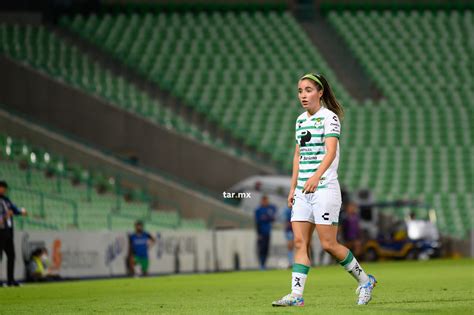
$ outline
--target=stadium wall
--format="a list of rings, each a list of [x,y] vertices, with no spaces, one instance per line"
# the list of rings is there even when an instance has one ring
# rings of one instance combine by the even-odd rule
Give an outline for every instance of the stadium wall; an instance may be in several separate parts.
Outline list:
[[[45,246],[48,250],[51,268],[64,278],[118,277],[126,275],[126,262],[128,251],[128,241],[126,233],[110,232],[15,232],[15,247],[17,255],[15,273],[16,279],[24,279],[25,273],[25,265],[34,249]],[[258,265],[256,245],[256,232],[251,230],[213,231],[164,231],[149,231],[156,237],[157,241],[149,250],[150,274],[190,273],[258,269]],[[287,243],[282,230],[273,232],[267,267],[272,268],[284,268],[288,267],[287,254]],[[315,236],[312,243],[316,264],[322,264],[319,253],[322,248]],[[0,262],[0,271],[5,270],[5,259]],[[0,278],[4,279],[6,274],[2,273]]]
[[[12,109],[69,134],[76,136],[95,146],[102,148],[122,157],[136,159],[140,165],[153,169],[159,169],[218,193],[240,180],[256,174],[273,174],[275,170],[257,164],[247,159],[237,158],[213,147],[195,141],[182,135],[164,128],[132,113],[123,110],[93,95],[87,94],[6,57],[0,56],[0,66],[3,74],[0,78],[0,102]]]

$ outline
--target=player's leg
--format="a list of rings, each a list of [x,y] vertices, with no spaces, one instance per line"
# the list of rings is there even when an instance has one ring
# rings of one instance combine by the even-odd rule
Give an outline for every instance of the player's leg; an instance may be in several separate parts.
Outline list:
[[[309,254],[310,247],[311,235],[314,230],[314,224],[311,222],[292,222],[294,237],[295,262],[295,263],[302,264],[308,266],[311,264],[310,257],[310,252]]]
[[[340,244],[337,240],[337,226],[329,225],[316,224],[316,230],[317,230],[321,245],[324,250],[330,254],[339,261],[344,268],[361,284],[365,284],[368,280],[368,276],[365,274],[350,250],[346,247]]]
[[[264,235],[263,236],[263,242],[262,247],[263,245],[262,252],[262,269],[265,269],[266,267],[266,263],[268,256],[270,244],[270,234],[266,234]]]
[[[133,254],[129,254],[127,259],[129,275],[132,276],[136,275],[135,274],[135,258]]]
[[[294,246],[294,262],[292,270],[292,292],[279,300],[273,302],[272,306],[304,306],[303,293],[306,280],[310,267],[311,262],[309,256],[309,248],[312,234],[314,230],[314,220],[311,208],[305,197],[296,195],[291,218],[294,238],[293,244]]]
[[[314,231],[314,224],[310,222],[292,222],[292,225],[294,233],[294,240],[295,256],[292,273],[292,295],[299,297],[303,295],[306,279],[311,265],[310,254],[310,245],[312,234]]]
[[[144,276],[148,276],[149,263],[149,259],[147,258],[141,258],[141,263],[140,261],[142,271],[142,275]]]
[[[337,237],[339,213],[341,204],[340,199],[340,190],[320,190],[315,193],[314,204],[314,215],[316,227],[321,245],[323,249],[334,257],[354,278],[359,284],[358,292],[360,291],[358,304],[366,304],[370,301],[372,290],[376,282],[374,277],[367,275],[360,265],[357,260],[349,249],[338,242]]]
[[[264,258],[263,260],[264,252],[264,243],[263,234],[259,233],[257,236],[257,246],[258,258],[260,269],[263,269],[264,267]]]
[[[308,250],[312,231],[314,231],[314,224],[310,222],[292,222],[294,237],[294,251],[295,249],[294,263],[292,269],[291,293],[272,303],[273,306],[303,306],[304,304],[303,293],[311,262],[310,262]]]
[[[2,261],[4,256],[3,254],[5,246],[5,239],[6,239],[5,235],[5,231],[4,229],[0,229],[0,262]],[[2,282],[0,282],[0,286],[3,287],[4,285],[4,283]],[[0,275],[2,274],[3,270],[0,270]]]
[[[306,238],[308,240],[307,245],[307,254],[309,258],[310,264],[311,266],[311,262],[313,258],[313,253],[314,255],[312,248],[312,239],[314,232],[315,228],[315,224],[311,224],[311,225],[310,229],[305,233],[307,233]]]
[[[340,265],[354,277],[359,284],[357,291],[359,294],[359,299],[358,304],[367,304],[371,299],[371,294],[376,282],[375,278],[371,275],[367,275],[349,249],[337,242],[337,226],[316,224],[316,229],[318,233],[321,245],[325,251],[329,253],[339,261]]]
[[[313,202],[313,208],[316,227],[321,245],[323,249],[339,261],[350,274],[361,284],[367,283],[369,279],[358,263],[350,250],[337,241],[337,237],[339,214],[341,205],[340,192],[338,189],[331,190],[329,189],[323,189],[317,191],[314,196]]]
[[[15,253],[13,237],[13,234],[9,234],[5,246],[5,252],[7,256],[7,282],[9,286],[18,286],[18,283],[14,281],[14,273]]]

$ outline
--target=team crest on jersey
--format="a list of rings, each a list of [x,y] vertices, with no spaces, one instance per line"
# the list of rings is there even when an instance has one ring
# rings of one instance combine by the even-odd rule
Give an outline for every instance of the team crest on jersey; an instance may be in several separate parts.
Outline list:
[[[322,125],[322,118],[318,117],[319,118],[316,118],[315,126],[317,127]]]

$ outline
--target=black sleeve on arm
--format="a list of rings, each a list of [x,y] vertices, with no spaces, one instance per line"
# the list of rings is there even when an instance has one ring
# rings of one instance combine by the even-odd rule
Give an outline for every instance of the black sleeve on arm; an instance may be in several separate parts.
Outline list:
[[[7,204],[10,210],[11,209],[14,213],[15,215],[19,215],[21,214],[21,210],[12,202],[11,201],[8,197],[4,197],[4,199]]]

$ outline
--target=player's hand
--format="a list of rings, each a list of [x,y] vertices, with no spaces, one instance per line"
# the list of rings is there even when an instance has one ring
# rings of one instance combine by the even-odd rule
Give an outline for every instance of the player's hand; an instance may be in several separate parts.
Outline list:
[[[308,179],[304,185],[303,189],[303,193],[313,193],[316,191],[318,184],[320,180],[320,177],[316,175],[314,175]]]
[[[292,208],[294,200],[294,189],[291,189],[288,196],[287,200],[287,204],[289,208]]]
[[[25,208],[21,208],[21,212],[22,216],[27,216],[28,214],[27,210]]]

